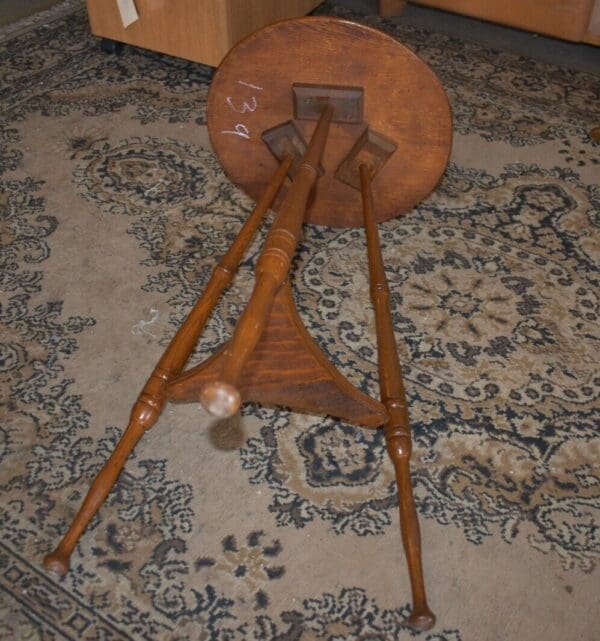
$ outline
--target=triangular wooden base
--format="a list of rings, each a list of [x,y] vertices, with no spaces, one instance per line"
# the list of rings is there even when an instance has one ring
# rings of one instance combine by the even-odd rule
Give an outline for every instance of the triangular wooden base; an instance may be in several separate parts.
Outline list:
[[[313,414],[334,416],[365,427],[379,427],[387,421],[388,415],[383,404],[360,391],[338,372],[308,333],[296,309],[289,283],[285,283],[276,296],[265,329],[257,346],[246,363],[238,382],[238,388],[244,401],[254,401],[263,405],[287,406],[295,411]],[[220,378],[224,346],[209,359],[172,380],[166,387],[166,397],[173,401],[197,402],[203,386]]]

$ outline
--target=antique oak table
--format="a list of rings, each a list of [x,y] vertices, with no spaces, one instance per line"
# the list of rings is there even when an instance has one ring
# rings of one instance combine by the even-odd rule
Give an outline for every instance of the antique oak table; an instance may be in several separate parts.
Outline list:
[[[408,211],[435,188],[447,164],[451,142],[451,119],[447,97],[431,70],[407,48],[379,31],[336,18],[315,17],[283,21],[264,28],[239,43],[225,58],[212,81],[208,106],[208,125],[213,146],[229,178],[257,202],[230,248],[216,266],[203,294],[168,346],[133,406],[128,426],[107,463],[98,474],[63,540],[43,561],[47,568],[64,575],[77,541],[114,486],[128,456],[145,431],[154,425],[168,401],[198,402],[219,418],[234,415],[243,401],[286,406],[298,411],[338,417],[366,428],[382,428],[397,478],[402,536],[411,583],[413,607],[406,624],[425,631],[436,621],[427,603],[422,568],[419,525],[410,478],[411,435],[406,401],[389,304],[389,292],[376,224]],[[304,223],[342,227],[365,226],[372,300],[375,314],[381,399],[372,399],[350,383],[331,363],[309,335],[296,311],[288,275]],[[183,370],[220,295],[230,282],[255,231],[269,207],[277,212],[256,265],[255,287],[229,341],[204,363]]]

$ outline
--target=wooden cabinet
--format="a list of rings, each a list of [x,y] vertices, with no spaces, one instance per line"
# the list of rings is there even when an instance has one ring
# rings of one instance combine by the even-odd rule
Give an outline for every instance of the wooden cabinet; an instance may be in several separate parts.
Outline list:
[[[588,42],[592,44],[600,44],[600,0],[453,0],[415,0],[416,3],[450,11],[568,40]]]
[[[231,47],[245,36],[272,22],[306,14],[320,4],[323,0],[134,0],[140,18],[125,29],[122,22],[117,0],[86,0],[91,30],[94,35],[142,47],[217,67]]]

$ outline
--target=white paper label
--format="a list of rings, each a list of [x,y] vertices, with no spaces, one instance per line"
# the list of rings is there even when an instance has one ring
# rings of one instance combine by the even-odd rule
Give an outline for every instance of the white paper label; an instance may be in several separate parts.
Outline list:
[[[139,16],[135,4],[134,0],[117,0],[117,2],[123,25],[126,28],[139,19]]]

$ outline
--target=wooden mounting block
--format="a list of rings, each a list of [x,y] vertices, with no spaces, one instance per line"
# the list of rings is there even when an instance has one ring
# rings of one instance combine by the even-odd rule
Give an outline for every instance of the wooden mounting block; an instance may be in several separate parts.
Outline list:
[[[256,201],[264,190],[278,163],[260,137],[262,133],[288,120],[293,112],[292,83],[357,86],[364,88],[364,119],[374,130],[397,143],[397,150],[373,182],[377,197],[376,223],[409,211],[435,188],[447,164],[451,146],[451,116],[447,98],[433,71],[410,50],[382,32],[352,22],[330,17],[310,17],[275,23],[248,37],[237,45],[223,61],[212,82],[208,103],[208,127],[213,146],[229,178]],[[340,227],[363,226],[360,192],[336,179],[335,172],[365,128],[365,124],[333,124],[322,163],[325,173],[320,180],[305,220],[310,223]],[[295,124],[307,140],[315,123],[296,119]]]

